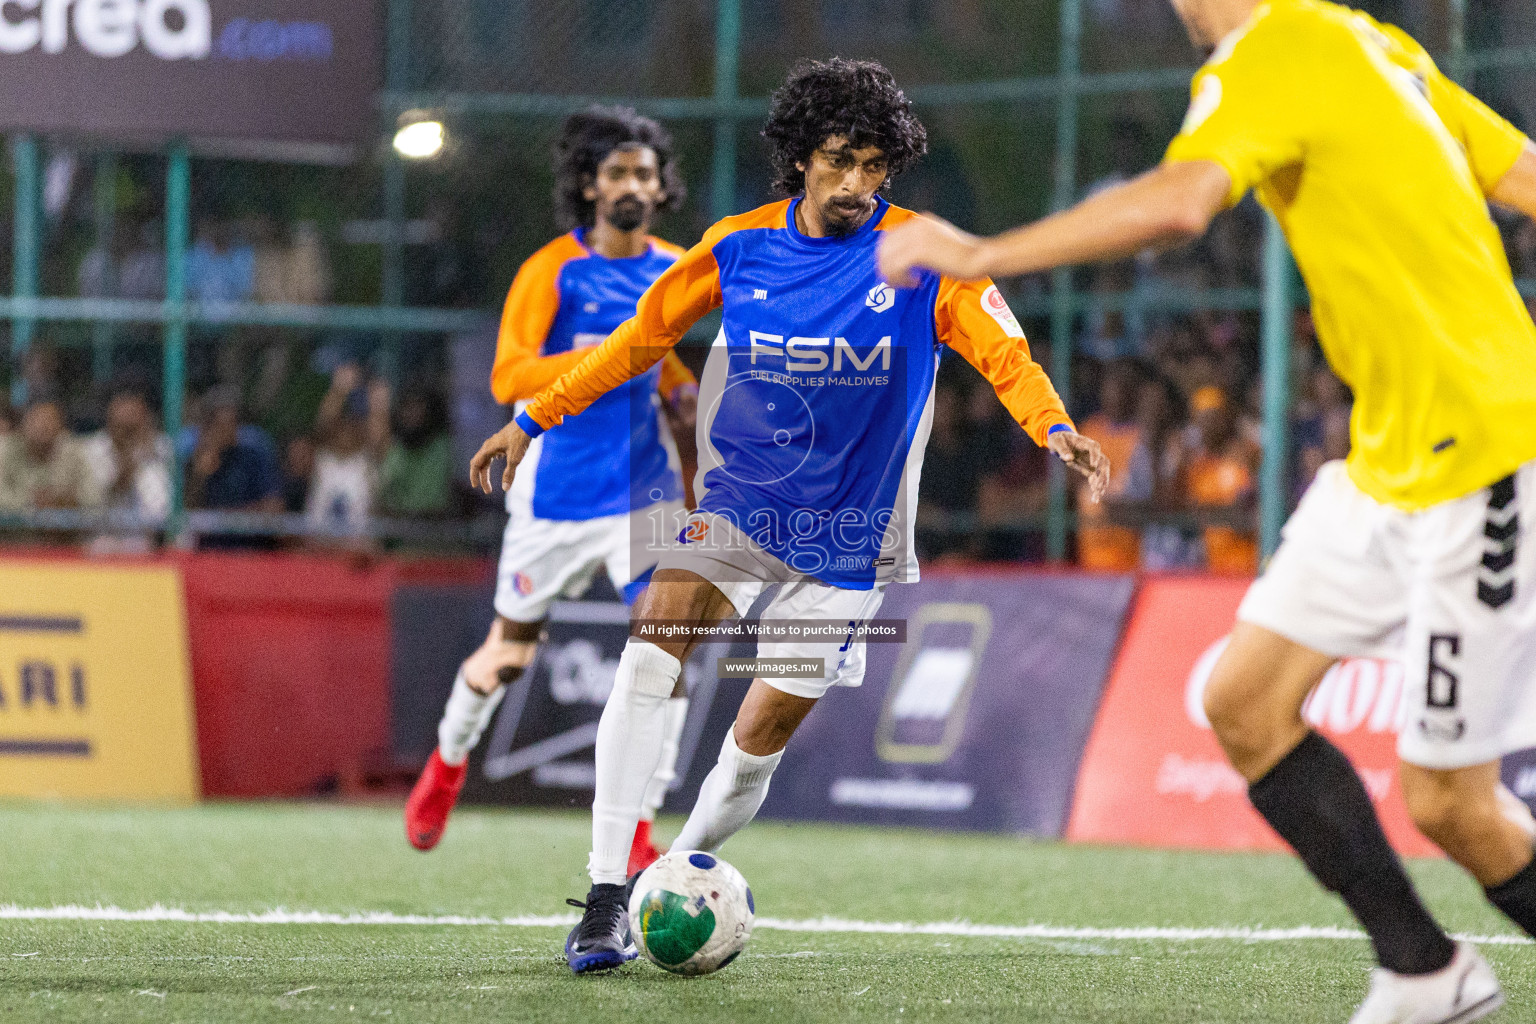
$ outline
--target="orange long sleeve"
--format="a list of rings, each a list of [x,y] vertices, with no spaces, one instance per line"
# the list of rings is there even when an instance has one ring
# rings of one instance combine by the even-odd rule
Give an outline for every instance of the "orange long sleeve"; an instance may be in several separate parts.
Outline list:
[[[572,259],[585,257],[586,252],[574,238],[566,234],[544,246],[522,265],[511,286],[505,303],[498,336],[497,352],[490,380],[491,392],[500,403],[508,404],[534,396],[579,362],[588,353],[581,349],[545,356],[539,355],[559,309],[559,274],[564,265]]]
[[[549,429],[568,416],[578,414],[603,394],[641,374],[665,357],[695,322],[722,303],[718,268],[712,249],[723,233],[713,229],[650,286],[640,299],[635,316],[626,321],[576,365],[543,390],[527,405],[526,414],[541,429]]]
[[[1006,409],[1038,445],[1044,447],[1051,427],[1073,424],[1045,371],[1032,359],[1025,334],[1003,298],[991,281],[961,282],[945,278],[941,284],[934,316],[938,338],[968,361],[991,383]]]

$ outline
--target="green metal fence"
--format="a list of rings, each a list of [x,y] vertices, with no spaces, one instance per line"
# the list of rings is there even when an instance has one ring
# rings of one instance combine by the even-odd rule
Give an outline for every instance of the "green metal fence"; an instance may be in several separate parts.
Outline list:
[[[440,12],[409,0],[387,0],[386,84],[379,98],[380,211],[389,227],[382,246],[378,304],[307,306],[243,303],[213,305],[187,301],[186,270],[192,195],[192,156],[182,143],[165,153],[165,300],[42,297],[39,286],[41,168],[39,139],[24,135],[11,139],[14,175],[12,295],[0,298],[0,317],[10,321],[12,366],[18,365],[43,322],[89,323],[101,338],[106,324],[159,324],[162,329],[164,425],[173,436],[181,427],[189,328],[251,326],[375,331],[383,337],[381,365],[392,373],[400,337],[414,333],[441,334],[484,327],[496,310],[406,307],[405,237],[407,169],[386,143],[403,113],[426,110],[457,124],[546,123],[593,102],[623,102],[673,123],[708,128],[711,152],[707,211],[711,220],[736,212],[739,145],[767,111],[766,95],[743,95],[743,6],[741,0],[713,0],[712,79],[697,95],[500,91],[462,89],[422,71],[423,20]],[[1193,66],[1084,71],[1085,0],[1057,0],[1054,72],[983,80],[920,81],[906,88],[926,112],[993,111],[997,124],[1049,110],[1055,133],[1038,133],[1039,149],[1050,151],[1049,206],[1063,209],[1079,195],[1083,120],[1087,104],[1158,94],[1170,109],[1181,109]],[[1161,310],[1216,308],[1255,311],[1261,318],[1264,460],[1259,484],[1262,549],[1273,551],[1286,510],[1291,311],[1306,298],[1297,287],[1283,238],[1272,220],[1266,220],[1260,288],[1166,289],[1136,296],[1135,302]],[[1017,301],[1020,316],[1049,319],[1052,377],[1064,395],[1070,395],[1075,318],[1087,309],[1125,307],[1129,295],[1083,294],[1065,269],[1052,276],[1049,294]],[[1467,44],[1468,0],[1437,0],[1445,25],[1444,64],[1459,81],[1476,83],[1479,73],[1536,71],[1536,45],[1472,49]],[[1064,474],[1054,465],[1046,529],[1048,557],[1059,560],[1066,552],[1070,518]],[[704,0],[636,0],[656,20],[679,11],[696,15]],[[186,521],[178,466],[172,522]],[[853,7],[878,13],[893,5],[867,0]],[[22,401],[24,383],[13,373],[13,402]],[[474,13],[476,0],[457,0],[455,7]],[[1003,3],[1012,17],[1034,16]]]

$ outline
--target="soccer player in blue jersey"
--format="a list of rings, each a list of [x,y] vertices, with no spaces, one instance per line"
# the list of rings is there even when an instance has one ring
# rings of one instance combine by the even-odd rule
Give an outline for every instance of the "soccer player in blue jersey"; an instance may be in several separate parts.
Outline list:
[[[418,849],[429,850],[437,844],[465,779],[467,758],[494,714],[505,690],[532,662],[550,603],[583,591],[601,565],[626,600],[634,601],[655,563],[632,563],[629,516],[662,511],[682,516],[680,471],[662,436],[655,398],[658,389],[690,430],[697,390],[693,376],[674,355],[544,435],[507,494],[508,521],[500,561],[493,623],[485,643],[462,664],[439,726],[439,741],[406,805],[407,838]],[[522,403],[584,358],[584,348],[598,343],[633,314],[639,296],[683,251],[648,234],[654,214],[682,202],[683,190],[669,136],[657,123],[626,109],[593,108],[567,118],[556,151],[556,206],[572,229],[541,248],[519,269],[505,304],[490,388],[501,403]],[[656,859],[648,828],[671,782],[688,701],[681,694],[666,704],[662,729],[664,752],[647,781],[644,819],[630,848],[632,870]]]
[[[635,619],[599,729],[589,893],[583,918],[566,941],[567,960],[575,973],[612,968],[632,957],[625,914],[625,858],[649,778],[662,755],[666,705],[697,635],[663,636],[655,628],[670,621],[690,627],[742,615],[763,595],[762,620],[838,623],[831,638],[761,640],[758,654],[821,662],[813,678],[755,679],[676,846],[713,851],[756,814],[787,740],[829,687],[860,685],[865,647],[849,627],[875,616],[887,584],[918,578],[910,537],[937,365],[945,345],[976,366],[1029,436],[1090,477],[1093,495],[1102,493],[1109,467],[1094,441],[1078,435],[1043,370],[1031,360],[1023,332],[994,284],[930,276],[914,291],[895,291],[878,275],[874,256],[880,232],[915,215],[888,204],[880,192],[926,150],[926,133],[888,72],[876,63],[839,60],[801,63],[777,94],[764,133],[772,148],[778,187],[791,198],[719,222],[651,287],[627,322],[485,444],[472,462],[471,478],[489,493],[491,459],[505,455],[504,487],[536,438],[657,363],[704,313],[723,306],[723,324],[705,370],[700,394],[698,508],[674,544],[667,545]]]

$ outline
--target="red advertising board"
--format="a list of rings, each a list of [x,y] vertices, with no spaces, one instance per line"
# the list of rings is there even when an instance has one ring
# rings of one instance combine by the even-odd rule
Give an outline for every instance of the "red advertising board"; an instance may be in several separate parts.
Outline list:
[[[388,563],[361,569],[338,558],[321,556],[200,553],[183,561],[204,793],[216,797],[308,796],[352,773],[387,749],[389,730],[389,596],[394,576]]]
[[[1070,840],[1205,849],[1285,849],[1285,845],[1248,803],[1244,779],[1227,763],[1203,713],[1203,688],[1232,626],[1248,581],[1200,577],[1151,577],[1141,587],[1080,768],[1067,836]],[[1303,713],[1309,722],[1350,756],[1374,801],[1389,839],[1404,856],[1435,856],[1439,851],[1415,829],[1408,815],[1396,769],[1396,733],[1405,712],[1402,668],[1397,663],[1352,658],[1335,666],[1314,692]]]

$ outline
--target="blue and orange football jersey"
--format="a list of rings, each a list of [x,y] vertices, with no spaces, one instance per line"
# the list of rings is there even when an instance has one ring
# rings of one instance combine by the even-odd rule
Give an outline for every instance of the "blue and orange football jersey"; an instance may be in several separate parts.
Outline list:
[[[967,283],[930,275],[914,290],[895,290],[880,279],[875,259],[879,231],[914,216],[877,198],[877,210],[850,237],[808,237],[795,225],[796,198],[723,220],[659,278],[641,299],[635,315],[528,405],[517,420],[532,436],[554,428],[661,361],[692,324],[713,308],[723,307],[723,322],[702,379],[698,434],[700,467],[695,489],[700,510],[728,517],[748,536],[792,569],[849,590],[917,578],[917,563],[910,541],[923,453],[932,420],[932,391],[943,345],[961,354],[989,380],[1014,418],[1043,446],[1051,430],[1072,425],[1044,371],[1031,358],[1023,332],[997,289],[988,281]]]
[[[608,259],[584,244],[584,229],[577,229],[548,243],[525,262],[514,279],[505,304],[491,379],[492,392],[503,404],[525,402],[582,360],[588,347],[596,345],[635,313],[637,301],[654,280],[675,263],[684,250],[655,238],[646,253],[632,258]],[[694,378],[675,354],[607,394],[545,436],[508,497],[509,510],[523,506],[539,519],[582,520],[618,514],[681,497],[681,480],[663,441],[656,394],[672,396],[678,387],[694,384]]]

